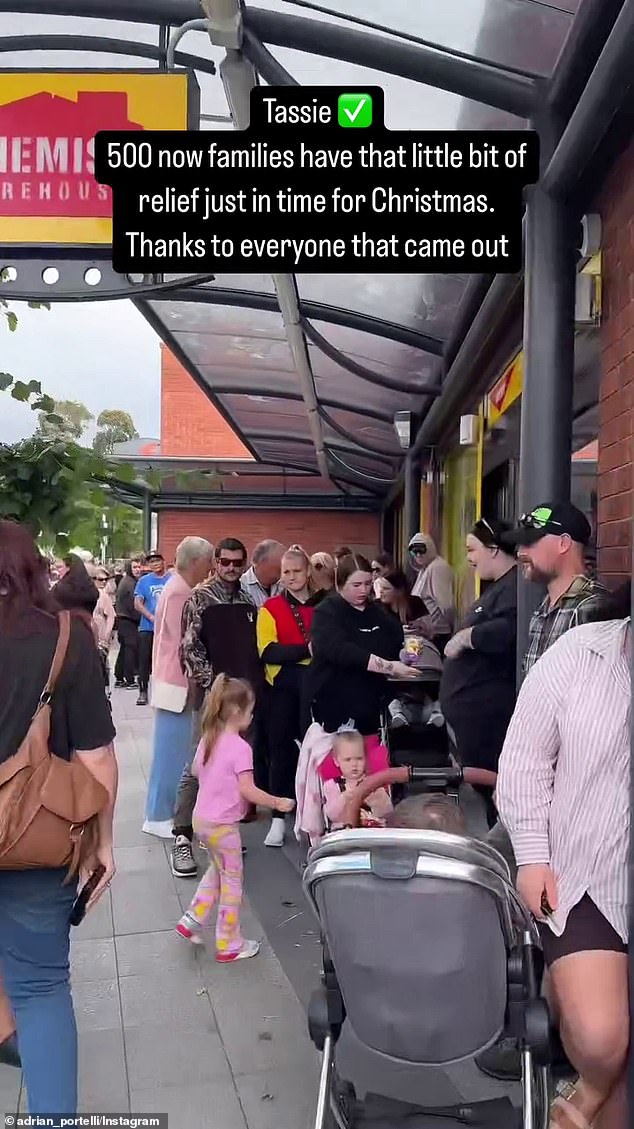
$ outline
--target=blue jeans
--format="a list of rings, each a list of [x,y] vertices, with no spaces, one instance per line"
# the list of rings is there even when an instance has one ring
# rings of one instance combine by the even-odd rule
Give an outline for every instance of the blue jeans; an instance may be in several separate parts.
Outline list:
[[[69,915],[76,892],[76,882],[63,886],[64,870],[0,871],[0,962],[5,988],[15,1015],[30,1114],[54,1113],[75,1114],[77,1101],[77,1034],[69,981]]]

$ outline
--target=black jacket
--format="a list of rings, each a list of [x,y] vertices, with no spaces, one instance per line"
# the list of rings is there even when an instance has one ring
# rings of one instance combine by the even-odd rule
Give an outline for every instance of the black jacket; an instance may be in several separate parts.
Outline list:
[[[313,662],[308,669],[308,683],[313,717],[329,732],[333,732],[351,718],[364,736],[376,733],[379,725],[381,707],[386,691],[385,677],[367,672],[368,657],[373,654],[386,659],[397,659],[403,643],[403,630],[399,620],[376,602],[369,603],[364,610],[355,609],[337,593],[331,593],[315,610],[311,630]]]
[[[138,624],[140,620],[140,615],[134,605],[134,593],[137,581],[131,574],[126,573],[119,584],[117,590],[115,598],[115,611],[118,620],[125,619]]]
[[[471,607],[460,624],[461,628],[472,628],[472,649],[465,650],[456,658],[446,660],[441,685],[441,701],[447,702],[458,695],[486,701],[487,691],[496,696],[511,687],[513,699],[515,695],[516,673],[517,591],[517,570],[514,566],[502,577],[488,587]]]

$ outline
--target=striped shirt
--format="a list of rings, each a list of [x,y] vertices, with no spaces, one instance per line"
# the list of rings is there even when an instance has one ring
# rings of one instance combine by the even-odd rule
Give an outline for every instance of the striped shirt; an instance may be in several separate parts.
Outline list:
[[[558,937],[564,929],[569,912],[587,893],[625,943],[627,939],[627,867],[630,809],[630,720],[631,698],[628,619],[579,626],[554,643],[530,671],[522,686],[500,759],[496,798],[501,819],[511,838],[518,865],[549,864],[556,878],[559,908],[547,921]]]

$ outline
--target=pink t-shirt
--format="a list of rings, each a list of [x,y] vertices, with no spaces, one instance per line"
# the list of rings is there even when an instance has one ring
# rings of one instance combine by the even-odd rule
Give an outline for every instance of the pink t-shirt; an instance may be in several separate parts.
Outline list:
[[[248,811],[248,805],[241,797],[239,789],[239,773],[253,771],[253,755],[250,745],[238,734],[225,732],[218,739],[207,762],[203,764],[204,742],[199,742],[193,764],[193,773],[198,777],[199,788],[193,816],[194,823],[217,825],[238,823]]]

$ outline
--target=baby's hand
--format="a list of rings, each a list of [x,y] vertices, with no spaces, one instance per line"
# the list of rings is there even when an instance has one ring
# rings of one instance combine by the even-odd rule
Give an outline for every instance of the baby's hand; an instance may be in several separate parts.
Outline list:
[[[293,811],[296,805],[294,800],[287,798],[278,798],[276,802],[276,808],[281,811],[288,813]]]

